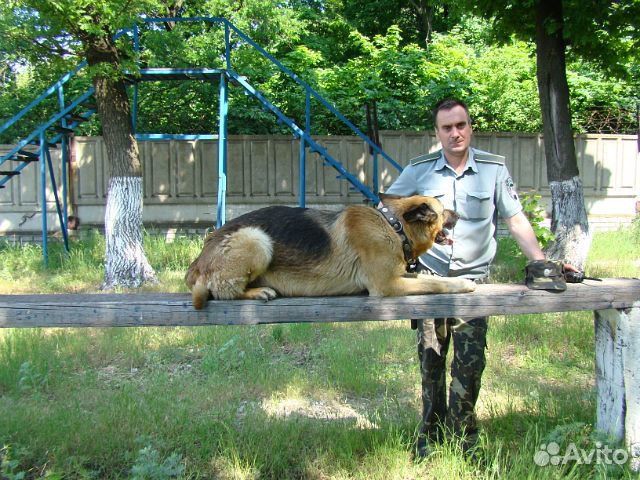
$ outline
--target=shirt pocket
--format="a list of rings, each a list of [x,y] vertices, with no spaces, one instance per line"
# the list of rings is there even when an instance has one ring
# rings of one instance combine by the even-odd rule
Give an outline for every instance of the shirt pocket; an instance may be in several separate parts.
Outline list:
[[[492,196],[490,192],[476,191],[467,192],[463,199],[461,199],[464,204],[458,213],[469,219],[483,219],[490,218],[493,214],[493,207]]]

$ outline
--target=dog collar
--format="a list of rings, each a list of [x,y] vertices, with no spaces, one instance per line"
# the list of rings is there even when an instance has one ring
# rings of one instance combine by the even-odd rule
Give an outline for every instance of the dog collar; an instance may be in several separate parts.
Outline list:
[[[402,242],[402,247],[405,261],[406,261],[408,272],[414,272],[417,267],[416,259],[412,256],[413,250],[412,245],[404,231],[403,226],[399,219],[395,217],[393,213],[382,203],[376,208],[384,217],[394,230],[399,236]]]

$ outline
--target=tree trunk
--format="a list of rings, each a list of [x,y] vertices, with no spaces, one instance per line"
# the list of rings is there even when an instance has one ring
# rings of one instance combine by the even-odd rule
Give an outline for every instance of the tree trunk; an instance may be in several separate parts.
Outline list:
[[[417,27],[420,37],[423,39],[425,48],[428,48],[431,42],[432,32],[432,24],[434,11],[434,7],[429,0],[411,0],[409,3],[414,12]]]
[[[89,37],[85,42],[88,65],[99,68],[100,72],[93,79],[96,103],[102,126],[107,155],[110,161],[110,176],[105,217],[105,234],[106,240],[104,289],[110,289],[117,286],[138,287],[146,282],[156,282],[156,276],[146,257],[143,247],[142,224],[143,191],[142,186],[142,170],[137,146],[131,122],[129,103],[123,78],[118,71],[119,59],[115,45],[108,38],[98,37]]]
[[[551,192],[552,210],[551,229],[555,236],[555,240],[547,249],[547,257],[566,261],[579,268],[583,268],[591,240],[586,210],[584,202],[582,182],[579,178],[571,121],[569,101],[569,90],[566,77],[565,46],[563,35],[563,25],[562,2],[555,0],[539,0],[536,7],[537,80],[542,114],[547,175]]]

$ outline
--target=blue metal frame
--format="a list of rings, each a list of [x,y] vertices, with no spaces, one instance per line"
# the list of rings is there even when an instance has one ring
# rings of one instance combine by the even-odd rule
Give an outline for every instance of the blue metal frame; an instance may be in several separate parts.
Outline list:
[[[43,255],[45,266],[48,262],[47,226],[46,190],[46,154],[45,156],[46,136],[44,130],[42,130],[39,137],[40,143],[39,159],[40,163],[40,183],[41,189],[42,229],[42,243]]]
[[[226,75],[220,75],[219,86],[220,93],[219,94],[219,129],[218,152],[218,185],[217,224],[217,229],[226,223],[226,200],[227,178],[227,126],[228,104],[228,92],[226,79]]]
[[[245,90],[256,97],[269,110],[278,116],[279,120],[287,124],[294,133],[300,140],[299,165],[299,206],[305,206],[306,182],[306,151],[309,146],[324,157],[327,163],[339,171],[338,178],[346,179],[374,203],[380,202],[377,194],[379,187],[379,155],[398,171],[402,171],[402,167],[333,106],[328,102],[314,89],[225,18],[199,16],[197,17],[155,17],[143,19],[144,23],[158,23],[170,21],[177,22],[202,22],[223,24],[225,29],[225,60],[227,69],[226,74],[241,84]],[[230,34],[232,30],[239,38],[251,46],[304,89],[305,93],[305,134],[300,133],[300,128],[284,115],[273,105],[255,89],[239,80],[246,80],[233,70],[230,55]],[[328,152],[315,142],[309,143],[311,110],[310,102],[311,96],[331,112],[342,122],[346,125],[370,147],[372,153],[373,169],[373,192],[348,172],[344,168],[337,160],[329,156]]]
[[[338,178],[346,179],[373,203],[378,203],[378,160],[380,156],[400,172],[402,167],[309,85],[225,18],[223,17],[187,17],[143,18],[140,23],[150,24],[170,21],[177,22],[204,22],[224,25],[225,57],[225,69],[209,69],[205,68],[185,69],[162,68],[142,69],[128,79],[133,85],[133,103],[131,116],[134,135],[137,131],[139,82],[150,80],[192,80],[219,81],[219,135],[203,134],[135,134],[138,140],[186,139],[191,140],[217,139],[219,143],[218,156],[218,188],[217,227],[224,225],[227,182],[227,151],[228,79],[233,81],[259,100],[265,108],[275,114],[280,122],[286,124],[300,141],[299,152],[299,206],[305,207],[306,183],[306,165],[307,151],[316,152],[324,158],[326,163],[339,172]],[[57,93],[59,102],[59,111],[40,125],[8,152],[0,157],[0,165],[19,154],[40,158],[41,164],[41,173],[43,220],[43,255],[47,259],[46,228],[46,167],[44,163],[48,164],[65,244],[68,250],[67,217],[67,163],[69,159],[69,150],[67,134],[64,130],[47,141],[46,131],[57,123],[64,129],[74,129],[80,121],[67,119],[70,113],[90,98],[95,91],[92,87],[65,106],[63,86],[88,63],[84,60],[75,69],[64,75],[27,106],[0,127],[0,133],[13,125],[48,96]],[[268,100],[243,77],[233,70],[231,40],[232,33],[253,48],[299,85],[305,92],[305,117],[303,130]],[[373,192],[361,182],[325,149],[311,137],[311,98],[319,102],[364,141],[372,153],[373,169]],[[58,197],[48,145],[61,142],[62,156],[62,208]],[[137,23],[132,28],[121,30],[114,36],[114,40],[125,35],[130,35],[136,55],[141,49],[140,28]],[[40,143],[39,154],[31,154],[23,149],[39,139]],[[26,167],[30,162],[24,161],[12,170],[17,173]],[[86,119],[96,112],[93,108],[80,115]],[[12,177],[6,176],[0,179],[0,186],[6,184]]]

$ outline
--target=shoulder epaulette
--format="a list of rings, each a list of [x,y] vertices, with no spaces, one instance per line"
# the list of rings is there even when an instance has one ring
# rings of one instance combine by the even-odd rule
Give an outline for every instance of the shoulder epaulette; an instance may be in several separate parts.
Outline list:
[[[499,155],[486,152],[482,151],[474,150],[474,159],[477,161],[491,163],[500,164],[504,165],[506,160],[504,156]]]
[[[412,165],[416,165],[427,161],[431,161],[439,159],[441,156],[441,150],[438,150],[438,151],[423,155],[414,158],[410,160],[410,164]]]

